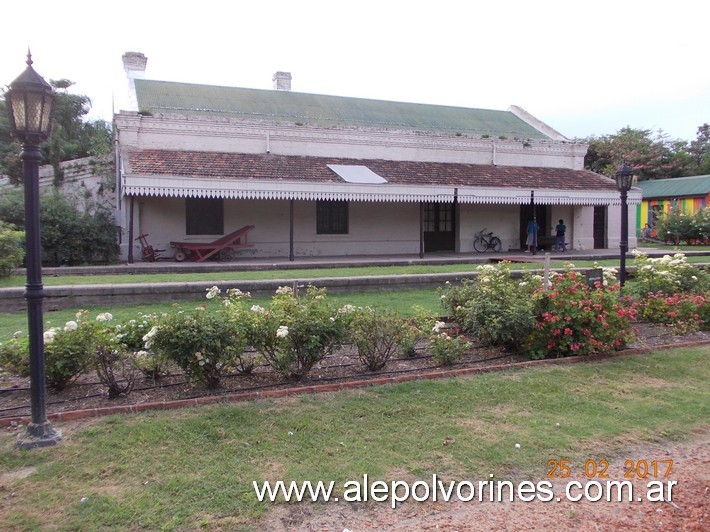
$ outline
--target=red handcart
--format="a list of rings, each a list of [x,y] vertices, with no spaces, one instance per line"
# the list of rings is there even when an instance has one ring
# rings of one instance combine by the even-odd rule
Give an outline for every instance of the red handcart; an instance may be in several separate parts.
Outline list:
[[[189,258],[201,262],[219,253],[219,259],[223,261],[229,261],[235,258],[237,249],[251,247],[254,245],[248,242],[247,237],[247,233],[256,227],[253,225],[247,225],[222,237],[210,243],[186,242],[170,242],[170,246],[176,248],[174,259],[179,262],[181,262]]]

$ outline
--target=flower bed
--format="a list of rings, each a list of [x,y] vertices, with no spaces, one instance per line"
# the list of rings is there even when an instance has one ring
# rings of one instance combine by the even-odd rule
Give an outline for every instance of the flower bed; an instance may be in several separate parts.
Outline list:
[[[110,399],[117,405],[300,386],[304,384],[376,379],[390,375],[423,374],[444,366],[458,368],[542,358],[605,354],[634,344],[640,329],[634,322],[638,314],[681,335],[703,334],[710,326],[710,285],[707,274],[687,265],[680,254],[655,262],[640,255],[636,258],[642,268],[635,289],[622,297],[612,271],[605,272],[604,280],[590,287],[584,277],[570,269],[547,280],[531,275],[520,281],[511,277],[508,263],[481,266],[477,280],[441,287],[441,301],[451,317],[443,320],[418,310],[413,318],[404,319],[390,310],[332,305],[324,290],[311,286],[300,294],[287,287],[279,288],[267,308],[251,304],[248,294],[234,288],[223,295],[216,286],[207,291],[205,304],[193,309],[174,309],[161,315],[140,316],[125,323],[114,323],[111,315],[103,312],[92,319],[84,310],[63,326],[45,331],[46,374],[50,386],[49,411],[83,408]],[[24,395],[28,373],[27,340],[20,334],[0,347],[0,366],[5,370],[0,417],[22,415],[29,405]]]

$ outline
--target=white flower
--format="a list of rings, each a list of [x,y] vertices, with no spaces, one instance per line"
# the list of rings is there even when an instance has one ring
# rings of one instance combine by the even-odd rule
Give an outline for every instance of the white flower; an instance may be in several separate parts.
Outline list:
[[[292,291],[291,287],[285,286],[280,286],[282,287],[278,287],[276,291],[276,295],[291,295]]]
[[[225,307],[233,306],[233,304],[230,300],[226,299],[225,298],[224,302],[223,302]]]
[[[97,316],[96,320],[100,322],[105,322],[110,321],[114,318],[113,317],[111,313],[105,312],[107,313],[102,313]]]
[[[353,305],[349,304],[347,304],[337,310],[339,314],[351,313],[355,311],[356,309]]]
[[[75,331],[78,327],[77,321],[67,321],[64,327],[64,331]]]
[[[250,308],[252,312],[261,313],[265,312],[265,309],[262,307],[258,305],[254,305]]]
[[[56,333],[60,330],[59,329],[55,327],[52,328],[44,332],[43,335],[44,344],[49,344],[53,342],[55,338]]]
[[[208,299],[212,299],[221,293],[221,291],[217,286],[213,286],[210,288],[206,289],[207,291],[206,298]]]
[[[278,338],[284,338],[288,336],[289,332],[289,331],[287,326],[279,326],[277,330],[276,335]]]
[[[83,315],[82,311],[80,311],[76,313],[75,316],[77,319],[81,319]]]
[[[152,345],[152,340],[155,335],[158,331],[159,328],[157,326],[153,326],[150,331],[143,336],[142,339],[144,343],[144,345],[146,349],[150,349]]]
[[[441,329],[447,325],[443,322],[441,321],[437,321],[432,329],[432,331],[435,333],[440,333]]]
[[[237,299],[243,297],[249,298],[251,296],[249,292],[244,292],[237,288],[233,288],[228,290],[227,291],[228,296]]]
[[[135,353],[135,357],[138,359],[145,359],[149,357],[150,355],[149,351],[141,350],[136,352]]]
[[[13,338],[18,338],[23,335],[22,331],[18,330],[19,331],[15,331],[14,335],[13,333]]]

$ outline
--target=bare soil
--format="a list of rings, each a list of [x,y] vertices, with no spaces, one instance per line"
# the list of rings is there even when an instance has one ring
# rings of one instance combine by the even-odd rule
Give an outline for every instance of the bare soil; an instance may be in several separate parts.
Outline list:
[[[656,443],[630,449],[624,455],[609,459],[609,480],[623,480],[624,462],[629,459],[638,461],[642,459],[673,460],[673,468],[669,479],[659,478],[663,482],[676,481],[671,500],[663,502],[636,501],[608,502],[568,501],[565,496],[564,483],[554,483],[554,500],[547,502],[535,501],[473,502],[405,502],[393,510],[387,503],[282,504],[273,506],[259,525],[264,529],[274,531],[363,531],[367,530],[416,531],[436,530],[459,531],[508,531],[573,530],[583,532],[627,530],[640,531],[705,531],[709,530],[710,466],[710,431],[692,435],[688,441],[681,443]],[[633,478],[634,496],[646,494],[647,484],[652,478]],[[576,476],[565,480],[577,480],[583,485],[588,481],[584,477]],[[530,479],[534,482],[544,479]]]

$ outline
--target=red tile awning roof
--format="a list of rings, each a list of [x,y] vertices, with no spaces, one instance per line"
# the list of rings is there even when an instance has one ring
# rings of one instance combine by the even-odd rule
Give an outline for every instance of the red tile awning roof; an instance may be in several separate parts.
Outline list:
[[[498,166],[454,163],[351,159],[320,157],[187,151],[141,150],[128,153],[124,173],[127,194],[142,195],[283,198],[291,197],[299,199],[332,197],[328,193],[344,195],[342,199],[353,199],[383,201],[402,201],[409,194],[409,201],[427,201],[423,195],[450,196],[459,193],[464,197],[474,197],[480,192],[490,191],[490,201],[468,201],[475,203],[525,203],[534,189],[537,198],[544,204],[545,197],[554,198],[550,203],[575,204],[618,204],[618,193],[613,180],[589,171],[559,168]],[[386,180],[387,184],[357,185],[347,183],[326,165],[363,165]],[[250,195],[235,193],[239,189],[249,189]],[[380,199],[368,198],[368,194],[382,195]],[[501,200],[507,194],[513,196]]]

